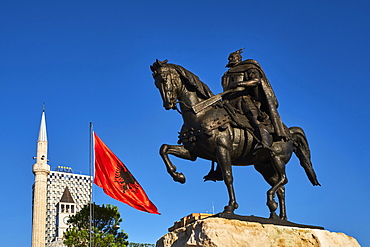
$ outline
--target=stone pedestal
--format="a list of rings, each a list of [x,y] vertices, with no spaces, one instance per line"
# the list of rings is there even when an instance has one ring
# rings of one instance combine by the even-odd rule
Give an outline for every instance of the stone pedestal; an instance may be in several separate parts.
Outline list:
[[[360,246],[354,238],[341,233],[330,232],[326,230],[303,228],[291,227],[265,224],[220,218],[207,218],[177,229],[166,234],[156,242],[156,246],[159,247],[247,247],[312,247],[333,247],[340,246],[351,247]]]

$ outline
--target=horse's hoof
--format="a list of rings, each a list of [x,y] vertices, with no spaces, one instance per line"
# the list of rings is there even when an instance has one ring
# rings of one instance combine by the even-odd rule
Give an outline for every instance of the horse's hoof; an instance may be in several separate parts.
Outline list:
[[[234,210],[235,208],[231,206],[225,206],[224,209],[223,213],[228,214],[233,214],[234,212]]]
[[[180,183],[183,184],[186,182],[186,179],[183,173],[177,173],[175,177],[173,178],[174,180],[175,181]]]
[[[280,220],[280,218],[275,212],[271,212],[273,213],[270,213],[270,217],[268,218],[273,219]]]
[[[282,217],[280,215],[280,219],[286,221],[287,221],[288,218],[286,216]]]

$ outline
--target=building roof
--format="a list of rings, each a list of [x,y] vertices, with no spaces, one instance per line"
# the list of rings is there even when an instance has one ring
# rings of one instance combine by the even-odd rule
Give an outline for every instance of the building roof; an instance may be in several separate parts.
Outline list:
[[[63,194],[61,199],[60,202],[71,203],[75,203],[75,202],[72,197],[68,188],[69,187],[66,187]]]

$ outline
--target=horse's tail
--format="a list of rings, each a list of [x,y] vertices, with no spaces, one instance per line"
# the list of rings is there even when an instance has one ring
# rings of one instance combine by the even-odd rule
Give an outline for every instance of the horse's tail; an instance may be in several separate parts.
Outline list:
[[[294,145],[294,149],[293,150],[300,162],[300,164],[304,169],[311,183],[315,186],[321,186],[317,179],[317,177],[312,165],[311,160],[311,155],[306,136],[302,128],[298,127],[290,127],[289,130],[292,136],[293,141]]]

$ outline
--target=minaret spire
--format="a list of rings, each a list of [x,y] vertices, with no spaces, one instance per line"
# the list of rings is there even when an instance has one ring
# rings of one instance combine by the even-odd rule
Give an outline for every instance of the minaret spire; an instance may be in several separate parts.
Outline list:
[[[33,166],[33,171],[35,178],[33,189],[33,207],[32,230],[32,247],[45,247],[45,241],[46,219],[46,206],[47,178],[50,171],[50,166],[46,163],[48,162],[47,155],[48,142],[47,141],[46,123],[45,116],[45,109],[43,105],[43,108],[37,144],[37,151],[36,162]]]
[[[41,120],[39,132],[38,141],[43,141],[47,142],[47,136],[46,127],[45,112],[44,105],[43,108]]]

